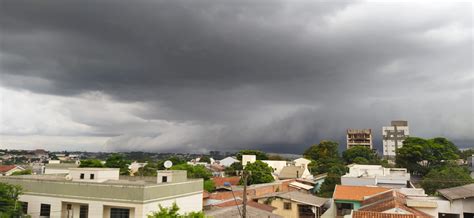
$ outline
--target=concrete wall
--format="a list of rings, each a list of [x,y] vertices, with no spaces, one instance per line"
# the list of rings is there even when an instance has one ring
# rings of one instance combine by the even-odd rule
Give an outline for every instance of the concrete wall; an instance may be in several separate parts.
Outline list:
[[[103,182],[109,180],[119,180],[119,169],[111,168],[106,168],[102,169],[96,168],[71,168],[73,169],[69,169],[69,174],[72,178],[73,181],[80,182]],[[84,174],[84,179],[80,178],[81,174]],[[91,175],[95,175],[93,179],[90,178]]]
[[[69,169],[63,169],[47,168],[46,166],[44,173],[45,174],[67,174],[69,173]]]
[[[79,217],[79,211],[80,205],[88,205],[89,209],[89,218],[110,218],[110,208],[125,208],[130,209],[130,218],[139,218],[144,217],[154,211],[158,211],[159,209],[158,204],[167,207],[171,206],[175,201],[180,209],[179,213],[188,213],[194,211],[202,211],[202,193],[198,193],[190,195],[158,200],[146,203],[147,204],[131,203],[124,203],[109,201],[98,201],[60,197],[50,197],[31,195],[21,195],[19,201],[28,202],[28,214],[33,218],[40,218],[40,204],[51,204],[51,218],[60,218],[67,217],[67,204],[71,204],[73,206],[69,217]]]

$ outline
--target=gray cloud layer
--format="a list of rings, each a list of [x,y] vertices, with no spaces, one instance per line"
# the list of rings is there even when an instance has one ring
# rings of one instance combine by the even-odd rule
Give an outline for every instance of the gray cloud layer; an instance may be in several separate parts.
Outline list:
[[[105,144],[107,150],[199,151],[215,149],[221,150],[256,147],[271,151],[299,152],[309,144],[325,139],[343,140],[345,128],[373,128],[379,135],[383,126],[393,119],[408,119],[414,133],[424,137],[447,136],[464,146],[474,144],[474,126],[472,7],[470,3],[433,4],[403,3],[272,1],[133,1],[38,1],[3,0],[0,14],[1,40],[0,60],[1,86],[9,90],[27,90],[40,96],[56,96],[61,104],[52,116],[65,116],[71,123],[85,127],[64,132],[58,131],[31,130],[21,133],[7,126],[2,133],[8,135],[62,135],[111,137]],[[46,119],[35,124],[48,123]],[[23,101],[31,101],[32,95]]]

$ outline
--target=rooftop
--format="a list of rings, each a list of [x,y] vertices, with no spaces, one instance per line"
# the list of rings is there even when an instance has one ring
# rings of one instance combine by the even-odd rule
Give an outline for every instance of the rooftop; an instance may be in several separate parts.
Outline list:
[[[0,165],[0,173],[8,172],[9,171],[16,168],[18,166],[12,165]]]
[[[207,211],[205,211],[206,216],[208,216],[216,218],[234,218],[241,217],[239,210],[243,209],[239,206],[229,206],[231,207],[227,207],[215,209]],[[263,217],[274,218],[278,218],[283,217],[261,209],[257,208],[256,208],[250,205],[247,208],[247,216],[250,217]]]
[[[281,179],[300,178],[304,172],[305,168],[301,166],[286,166],[284,167],[283,167],[278,176]]]
[[[346,200],[359,201],[363,201],[364,197],[373,195],[390,190],[391,189],[381,187],[371,186],[352,186],[340,185],[336,185],[333,197],[336,200]]]
[[[318,206],[318,207],[323,205],[324,204],[328,201],[328,199],[315,196],[311,194],[307,194],[302,192],[296,191],[292,191],[290,192],[277,192],[264,195],[256,198],[256,199],[265,198],[276,197],[293,201],[306,204],[309,205]]]
[[[438,190],[438,192],[449,200],[455,200],[459,199],[470,198],[474,197],[474,182],[473,184],[469,184],[467,185],[450,188]]]

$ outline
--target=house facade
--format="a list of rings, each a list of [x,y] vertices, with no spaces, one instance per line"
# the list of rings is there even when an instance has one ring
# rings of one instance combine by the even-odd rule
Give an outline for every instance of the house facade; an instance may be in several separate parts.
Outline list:
[[[113,218],[133,218],[146,217],[149,213],[160,210],[158,205],[169,207],[175,201],[180,208],[180,213],[183,213],[202,210],[203,179],[188,179],[185,171],[158,171],[158,177],[145,177],[132,180],[119,179],[119,169],[107,168],[76,168],[70,170],[70,174],[13,176],[0,178],[0,182],[23,186],[24,193],[19,200],[24,204],[24,211],[33,218],[45,217],[60,218],[78,217],[83,218],[98,218],[102,217]]]

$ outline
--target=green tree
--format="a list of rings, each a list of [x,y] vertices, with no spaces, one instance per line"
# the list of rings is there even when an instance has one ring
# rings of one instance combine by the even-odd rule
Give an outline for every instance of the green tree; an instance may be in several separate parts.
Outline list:
[[[157,169],[160,170],[165,170],[164,163],[164,162],[168,160],[172,162],[174,166],[175,165],[179,165],[187,163],[186,162],[186,160],[178,156],[171,156],[165,159],[159,160],[157,163]]]
[[[199,161],[200,162],[212,163],[211,162],[211,160],[209,156],[202,156]]]
[[[208,191],[209,192],[213,192],[215,189],[215,184],[213,180],[209,179],[210,180],[205,180],[204,183],[204,190]]]
[[[342,164],[336,164],[328,169],[327,177],[326,177],[317,194],[321,197],[331,197],[337,184],[341,184],[341,176],[345,174],[348,170],[346,166]]]
[[[338,165],[342,164],[342,161],[339,155],[338,150],[338,142],[328,141],[324,140],[326,141],[322,141],[318,144],[310,146],[304,153],[304,157],[313,161],[308,165],[308,167],[311,173],[316,175],[317,174],[327,173],[331,166]]]
[[[23,215],[20,202],[18,201],[18,197],[22,194],[22,190],[20,186],[7,184],[8,183],[0,183],[0,217],[2,218],[19,217]]]
[[[200,165],[193,166],[188,164],[181,164],[179,165],[175,165],[170,168],[173,170],[186,170],[188,178],[202,178],[205,180],[207,180],[211,178],[212,177],[212,173],[206,168],[204,166]]]
[[[464,159],[465,160],[466,160],[473,155],[474,155],[474,149],[465,149],[467,150],[463,150],[460,155],[460,158]]]
[[[100,160],[94,159],[84,159],[86,160],[81,160],[80,163],[79,167],[82,168],[90,167],[99,168],[103,168],[104,166],[101,162]]]
[[[451,142],[444,138],[425,139],[414,137],[410,137],[405,139],[402,148],[397,149],[396,162],[397,166],[407,168],[411,173],[421,175],[425,175],[432,169],[443,165],[449,162],[449,160],[454,160],[458,159],[460,153],[457,147]]]
[[[375,152],[371,149],[365,146],[355,146],[350,148],[343,152],[342,156],[344,160],[347,164],[355,163],[360,164],[370,164],[377,165],[381,164],[381,160]]]
[[[261,151],[257,150],[242,150],[236,154],[236,158],[241,161],[242,161],[242,155],[256,155],[256,160],[268,160],[268,158],[267,154]]]
[[[157,171],[158,167],[157,164],[151,161],[148,161],[146,165],[142,167],[140,167],[136,173],[137,176],[157,176]]]
[[[159,211],[151,213],[151,214],[146,217],[151,218],[205,218],[205,216],[203,212],[193,212],[186,214],[181,215],[177,212],[179,212],[179,208],[176,203],[177,202],[174,202],[171,207],[166,208],[159,205]]]
[[[123,155],[119,154],[112,154],[112,155],[108,157],[104,166],[108,168],[120,168],[120,175],[129,175],[130,173],[128,166],[130,165],[131,161],[126,159],[125,158]]]
[[[426,191],[427,194],[434,194],[437,190],[447,188],[453,187],[460,186],[474,182],[470,175],[469,171],[467,168],[454,165],[450,165],[448,166],[444,166],[432,169],[423,179],[421,183],[422,188]]]
[[[235,162],[230,165],[230,166],[225,168],[224,171],[225,169],[225,174],[228,176],[235,176],[237,175],[237,171],[239,171],[243,170],[243,167],[241,163],[239,162]]]
[[[253,184],[257,184],[273,182],[275,180],[274,179],[272,175],[273,169],[265,163],[259,160],[255,161],[257,162],[247,164],[244,170],[250,172],[251,172],[249,178],[248,176],[247,184],[249,185]]]
[[[338,147],[338,143],[336,142],[324,140],[317,144],[310,146],[303,154],[305,158],[311,159],[316,161],[322,159],[339,159]]]
[[[11,175],[30,175],[32,174],[32,170],[30,169],[25,169],[27,170],[17,171],[12,173]]]

